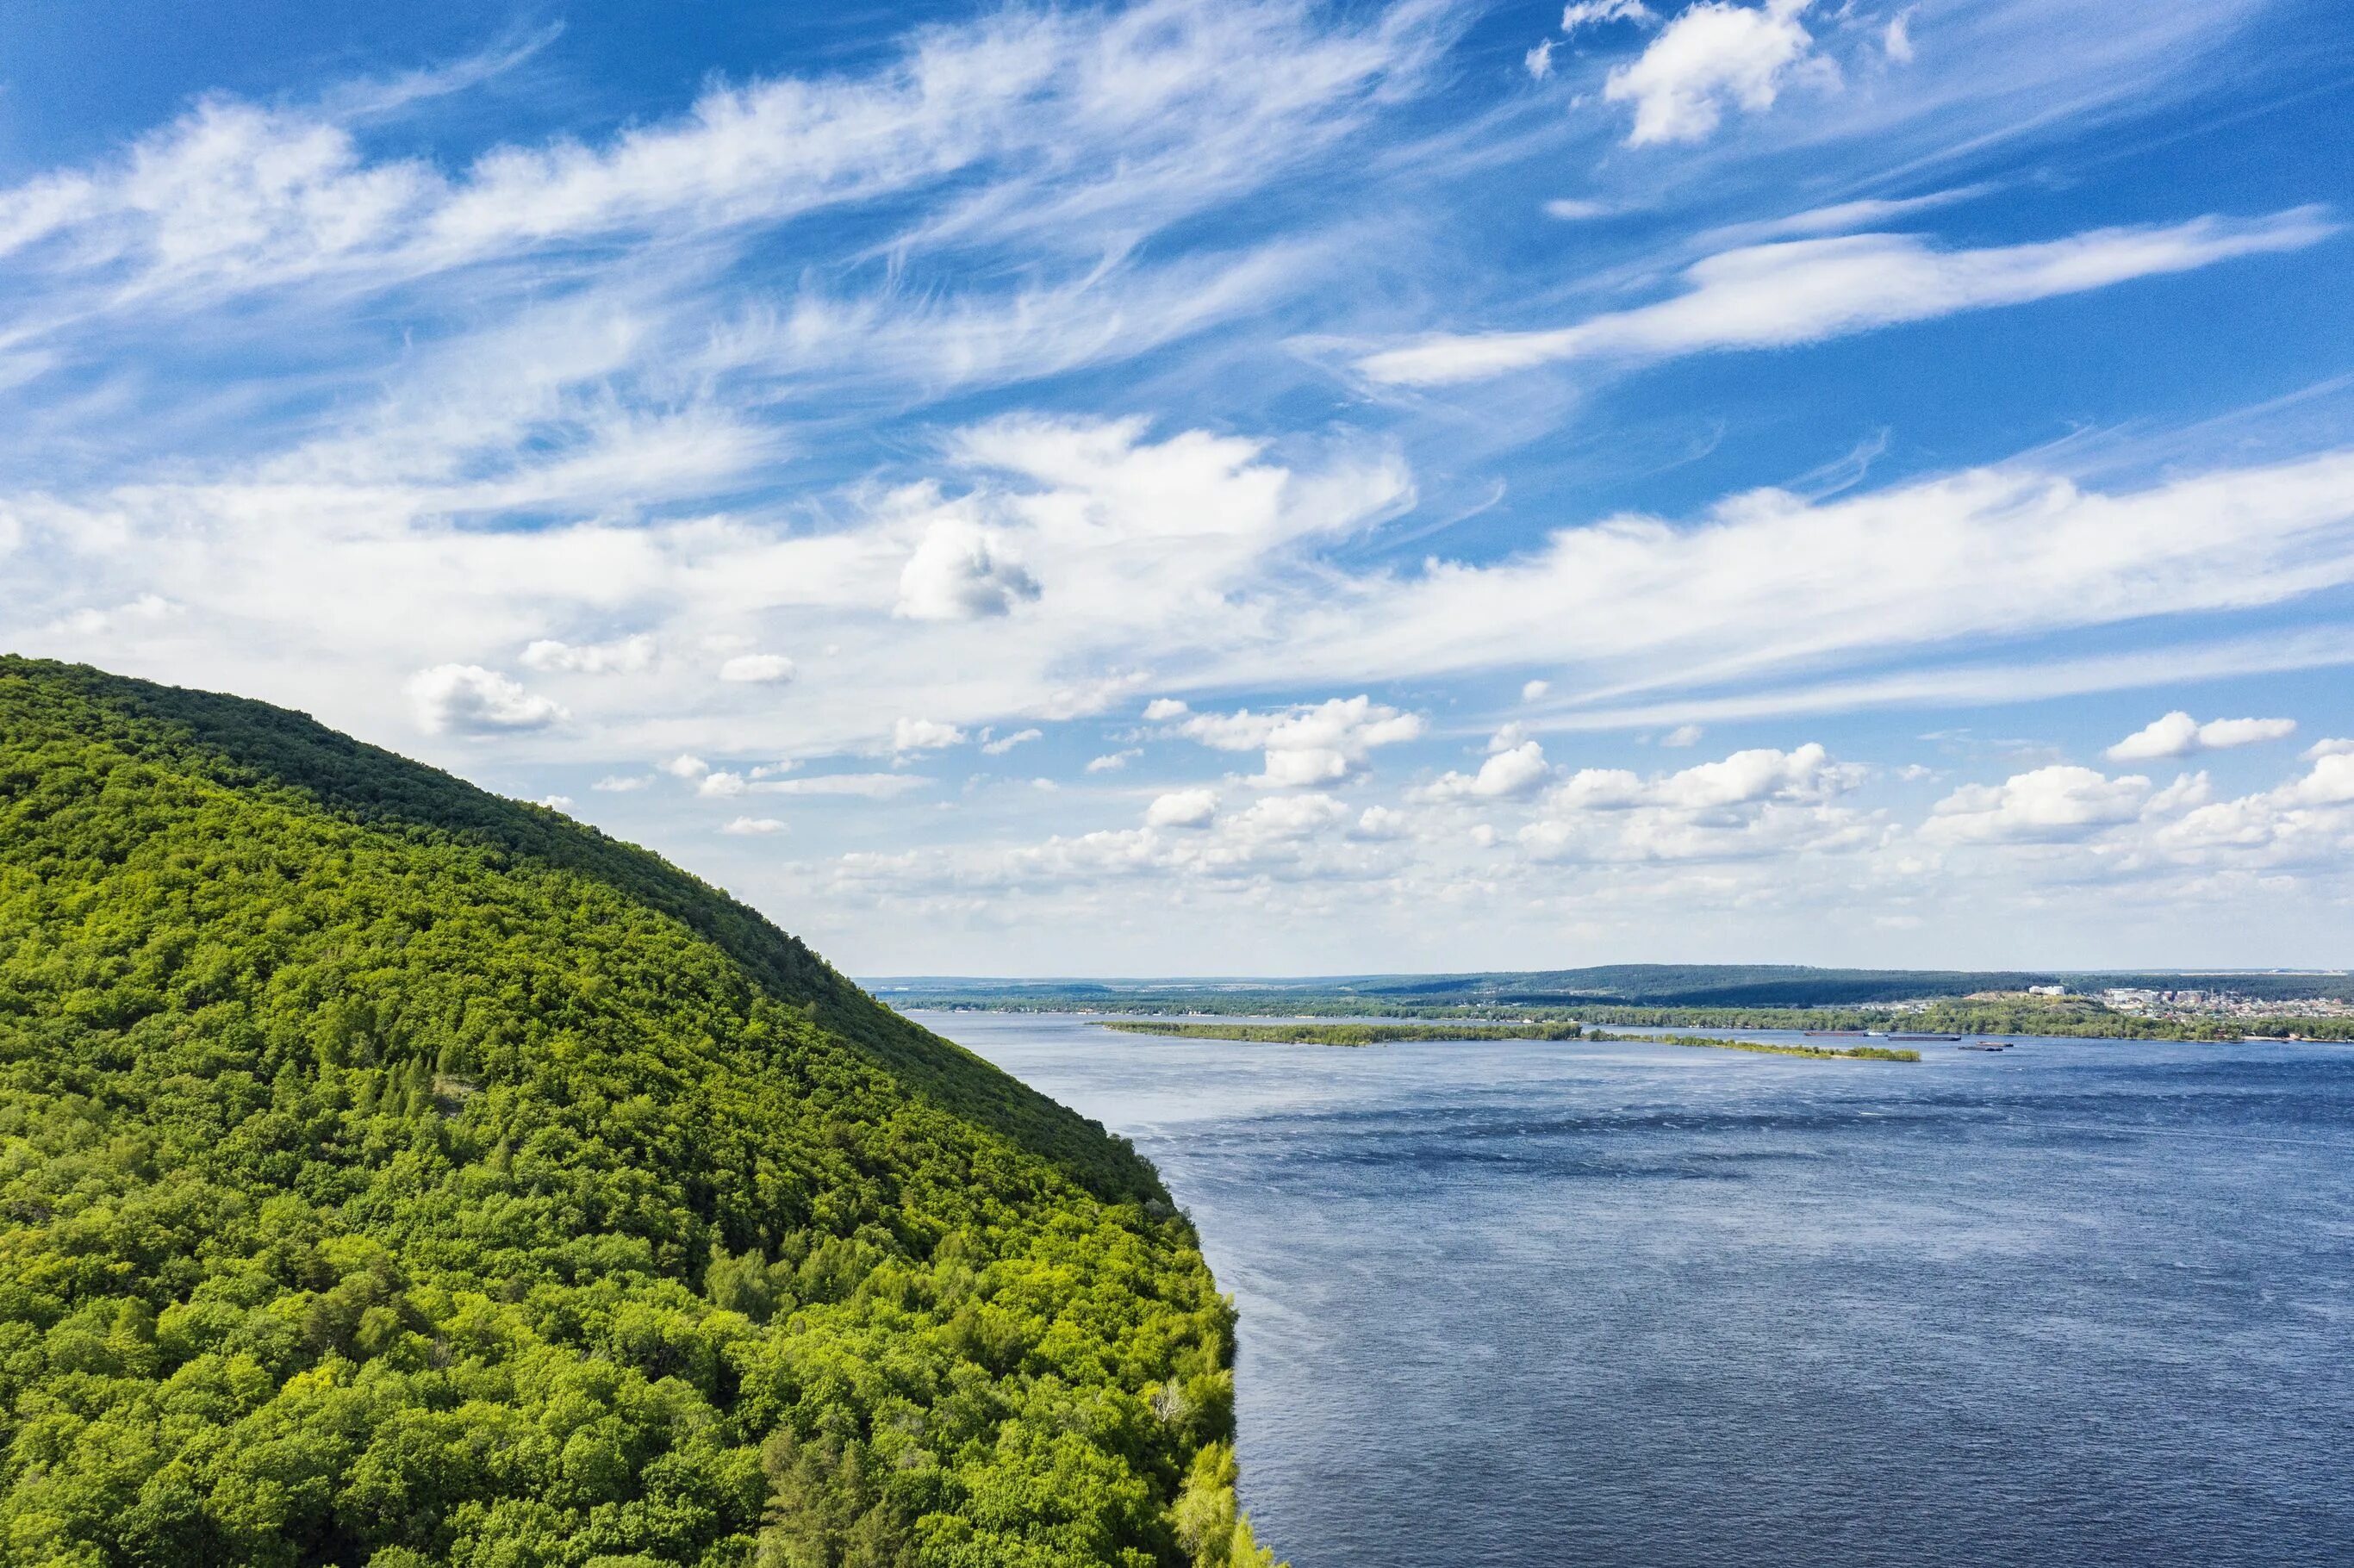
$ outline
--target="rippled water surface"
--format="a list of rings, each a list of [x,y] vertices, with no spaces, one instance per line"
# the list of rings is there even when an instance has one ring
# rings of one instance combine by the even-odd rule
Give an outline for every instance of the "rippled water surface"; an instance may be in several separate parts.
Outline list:
[[[1555,1564],[2354,1563],[2354,1047],[2031,1042],[1999,1055],[1925,1044],[1922,1065],[1820,1062],[1638,1044],[1417,1043],[1361,1050],[1118,1036],[1068,1018],[955,1013],[924,1021],[1140,1143],[1201,1226],[1211,1264],[1242,1307],[1239,1417],[1246,1497],[1263,1538],[1299,1568],[1555,1568]]]

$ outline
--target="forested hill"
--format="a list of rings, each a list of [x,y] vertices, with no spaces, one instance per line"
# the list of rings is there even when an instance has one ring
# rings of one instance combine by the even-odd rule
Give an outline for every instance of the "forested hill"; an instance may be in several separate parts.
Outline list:
[[[265,706],[41,662],[0,658],[0,1561],[32,1563],[539,1567],[1182,1564],[1259,1562],[1232,1495],[1230,1314],[1149,1167],[1099,1129],[884,1009],[758,915],[643,852]]]

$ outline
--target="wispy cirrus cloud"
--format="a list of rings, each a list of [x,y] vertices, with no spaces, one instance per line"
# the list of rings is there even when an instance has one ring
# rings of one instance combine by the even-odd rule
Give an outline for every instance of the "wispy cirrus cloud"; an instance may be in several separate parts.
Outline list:
[[[2208,217],[2161,227],[2095,230],[2050,242],[1941,251],[1915,235],[1867,234],[1746,247],[1712,256],[1686,269],[1684,292],[1649,306],[1596,315],[1572,326],[1535,331],[1445,335],[1365,356],[1357,367],[1376,384],[1439,385],[1480,379],[1547,364],[1583,360],[1645,362],[1705,352],[1787,346],[1903,323],[2086,291],[2137,279],[2187,271],[2248,256],[2306,249],[2335,234],[2338,228],[2317,208],[2302,207],[2252,219]]]

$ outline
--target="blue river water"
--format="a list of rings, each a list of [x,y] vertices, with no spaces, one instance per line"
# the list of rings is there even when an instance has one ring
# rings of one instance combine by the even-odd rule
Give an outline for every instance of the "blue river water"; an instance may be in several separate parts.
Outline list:
[[[1116,1035],[1066,1016],[923,1014],[924,1022],[1140,1144],[1200,1226],[1210,1264],[1241,1307],[1237,1419],[1246,1500],[1264,1541],[1298,1568],[1558,1568],[1564,1564],[2354,1564],[2354,1046],[2031,1041],[1998,1055],[1927,1044],[1919,1065],[1818,1061],[1631,1043],[1421,1043],[1351,1050]]]

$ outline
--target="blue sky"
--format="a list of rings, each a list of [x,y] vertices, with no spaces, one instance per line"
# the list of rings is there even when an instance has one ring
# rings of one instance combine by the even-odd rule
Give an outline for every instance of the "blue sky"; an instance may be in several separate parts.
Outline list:
[[[0,16],[0,644],[270,699],[645,842],[756,902],[856,972],[1301,972],[1548,966],[1634,959],[2014,965],[2343,964],[2354,928],[2354,18],[2325,0],[1975,0],[1323,5],[1168,3],[1100,8],[458,5],[16,8]]]

